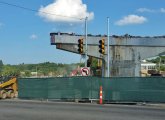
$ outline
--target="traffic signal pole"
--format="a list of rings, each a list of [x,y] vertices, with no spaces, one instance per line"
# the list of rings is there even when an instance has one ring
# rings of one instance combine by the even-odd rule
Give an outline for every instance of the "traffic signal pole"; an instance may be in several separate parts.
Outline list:
[[[109,36],[110,38],[109,31],[109,17],[107,17],[107,35],[108,39],[106,40],[108,40],[107,45],[107,77],[110,77],[110,56],[109,43]]]
[[[87,38],[87,23],[88,17],[86,17],[85,20],[85,67],[87,67],[87,43],[88,45]]]

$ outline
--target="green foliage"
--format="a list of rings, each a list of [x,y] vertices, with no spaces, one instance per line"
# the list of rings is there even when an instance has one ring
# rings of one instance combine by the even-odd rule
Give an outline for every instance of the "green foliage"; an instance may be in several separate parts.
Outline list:
[[[153,59],[149,60],[147,60],[147,61],[158,64],[160,61],[161,59],[161,63],[163,63],[164,65],[165,61],[165,56],[159,56],[161,57],[157,57]]]
[[[98,58],[96,58],[92,57],[91,64],[90,66],[91,70],[92,73],[90,73],[94,76],[98,76],[96,70],[97,72],[98,66]]]
[[[31,72],[28,70],[26,71],[25,72],[25,76],[23,77],[30,77],[31,76]]]
[[[3,63],[1,59],[0,61],[0,77],[2,75],[3,65]]]
[[[91,66],[94,68],[97,68],[98,60],[97,58],[93,58]]]
[[[153,59],[149,60],[146,61],[150,62],[158,64],[157,65],[157,69],[161,71],[165,71],[165,56],[159,56],[161,57],[157,57]],[[159,67],[159,63],[160,65],[160,70]]]
[[[8,65],[4,65],[3,68],[2,74],[3,76],[14,75],[20,75],[20,70],[15,66]]]
[[[21,77],[28,77],[35,76],[37,75],[38,77],[43,76],[50,76],[54,77],[59,76],[65,76],[63,75],[67,76],[70,75],[70,72],[75,69],[76,69],[78,65],[79,66],[83,65],[79,63],[75,64],[66,64],[58,63],[60,64],[48,62],[43,62],[45,63],[33,64],[24,64],[24,63],[17,65],[3,65],[2,74],[4,76],[13,75],[17,75]],[[33,71],[34,75],[32,73]]]
[[[165,65],[161,65],[163,66],[160,66],[160,70],[163,71],[165,71]]]

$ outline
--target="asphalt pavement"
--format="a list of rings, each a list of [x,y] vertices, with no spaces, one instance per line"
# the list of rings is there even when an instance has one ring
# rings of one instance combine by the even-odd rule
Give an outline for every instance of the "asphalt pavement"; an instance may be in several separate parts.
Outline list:
[[[9,100],[0,100],[0,120],[164,120],[165,118],[165,107],[161,106],[151,106],[127,105],[116,105],[109,104],[103,105],[84,103],[73,103],[67,102],[69,103],[61,102],[57,102],[35,101],[31,101],[13,100],[15,101]]]

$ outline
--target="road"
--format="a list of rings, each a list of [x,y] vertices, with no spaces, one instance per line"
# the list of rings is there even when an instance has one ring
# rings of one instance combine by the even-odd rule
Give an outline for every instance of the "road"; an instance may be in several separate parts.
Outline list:
[[[165,118],[165,108],[163,107],[144,106],[128,105],[105,105],[77,103],[69,103],[51,102],[47,102],[27,101],[4,101],[0,100],[0,120],[164,120]]]

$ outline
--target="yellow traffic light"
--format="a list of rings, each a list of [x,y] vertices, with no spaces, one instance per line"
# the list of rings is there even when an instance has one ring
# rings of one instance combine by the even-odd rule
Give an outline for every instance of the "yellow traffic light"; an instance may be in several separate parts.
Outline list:
[[[83,39],[82,38],[78,40],[78,51],[81,55],[83,52]]]
[[[101,54],[105,54],[105,39],[101,39],[100,41],[99,39],[99,51]]]

